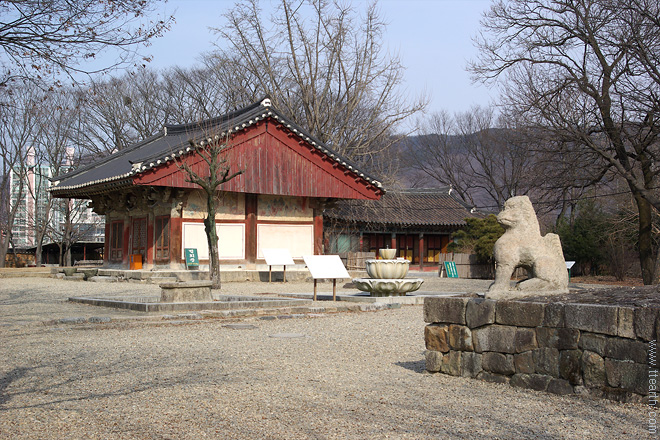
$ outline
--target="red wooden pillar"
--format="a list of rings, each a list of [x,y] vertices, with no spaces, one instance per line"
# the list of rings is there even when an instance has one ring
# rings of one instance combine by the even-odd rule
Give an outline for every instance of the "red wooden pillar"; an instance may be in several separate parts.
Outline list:
[[[256,263],[257,255],[257,211],[258,203],[257,194],[245,194],[246,232],[245,242],[246,244],[246,259],[248,263]]]
[[[396,233],[391,233],[391,241],[390,248],[393,249],[398,249],[397,244],[397,237]],[[396,256],[400,256],[402,255],[398,255]]]
[[[146,259],[145,263],[151,265],[152,265],[154,261],[155,249],[154,236],[154,232],[155,218],[153,214],[148,214],[147,219],[147,234],[146,255]]]
[[[129,245],[131,241],[131,218],[129,217],[124,219],[123,228],[122,258],[122,264],[127,270],[130,266],[129,265],[130,260],[129,251]]]
[[[441,252],[444,253],[448,253],[448,246],[450,242],[450,236],[448,235],[444,235],[442,236],[441,237]]]
[[[171,217],[169,222],[170,232],[169,241],[170,249],[169,247],[170,256],[169,258],[170,264],[178,263],[182,263],[182,246],[183,242],[182,231],[182,217]]]
[[[103,256],[104,265],[107,265],[109,262],[110,252],[111,230],[111,222],[107,216],[105,218],[105,238]]]
[[[424,246],[424,234],[420,232],[419,237],[419,245],[418,249],[419,255],[419,262],[420,270],[423,271],[424,263],[424,258],[426,254]]]
[[[314,236],[314,255],[323,255],[323,218],[321,209],[313,209],[314,220],[314,224],[313,226],[314,230],[313,234]]]

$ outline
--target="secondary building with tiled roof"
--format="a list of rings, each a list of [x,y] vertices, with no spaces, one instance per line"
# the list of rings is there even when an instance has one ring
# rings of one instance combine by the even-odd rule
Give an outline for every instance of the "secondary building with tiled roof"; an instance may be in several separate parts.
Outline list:
[[[378,200],[341,200],[325,210],[324,215],[327,246],[330,252],[340,253],[353,251],[376,252],[381,248],[397,248],[397,256],[409,259],[413,265],[418,265],[426,269],[432,269],[443,261],[440,254],[447,253],[447,247],[451,240],[451,234],[467,224],[465,219],[471,217],[483,217],[483,215],[457,197],[450,187],[421,189],[390,190]]]
[[[226,144],[222,154],[233,171],[243,171],[240,175],[221,185],[218,195],[219,209],[216,217],[220,258],[226,262],[254,264],[263,258],[263,248],[288,248],[294,258],[323,252],[323,209],[329,201],[348,199],[378,200],[384,192],[382,184],[298,126],[272,106],[269,97],[219,117],[192,124],[166,126],[157,134],[111,155],[53,179],[52,196],[91,200],[94,211],[106,217],[105,261],[107,266],[127,268],[132,257],[139,255],[145,268],[184,267],[184,249],[196,247],[202,265],[208,254],[203,224],[205,210],[204,193],[188,180],[182,164],[198,170],[204,163],[197,151],[213,144]]]

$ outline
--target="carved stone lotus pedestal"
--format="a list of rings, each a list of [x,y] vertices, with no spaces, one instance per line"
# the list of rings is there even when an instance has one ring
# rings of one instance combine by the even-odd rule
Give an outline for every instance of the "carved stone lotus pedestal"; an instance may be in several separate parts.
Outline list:
[[[366,260],[366,270],[369,277],[375,279],[403,279],[407,275],[409,268],[409,261],[405,259],[391,260]]]
[[[392,296],[405,296],[408,292],[412,292],[418,290],[423,282],[423,279],[411,278],[405,278],[409,269],[409,261],[404,259],[394,259],[396,250],[392,249],[380,249],[379,254],[383,259],[380,260],[374,259],[366,261],[366,271],[370,278],[356,278],[352,280],[357,289],[365,292],[369,292],[371,296],[375,297]]]

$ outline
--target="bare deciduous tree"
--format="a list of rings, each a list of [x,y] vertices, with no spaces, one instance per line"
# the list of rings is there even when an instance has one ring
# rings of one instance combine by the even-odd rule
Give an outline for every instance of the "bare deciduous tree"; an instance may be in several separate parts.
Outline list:
[[[516,138],[516,131],[496,119],[493,108],[474,107],[470,110],[453,116],[446,112],[434,113],[422,128],[422,135],[407,140],[406,147],[407,166],[420,176],[414,185],[428,185],[429,181],[452,187],[462,199],[473,205],[485,207],[495,210],[503,205],[507,198],[516,195],[529,194],[537,181],[534,177],[534,159],[521,139]]]
[[[72,1],[68,0],[28,1],[11,0],[0,3],[0,49],[4,55],[0,70],[0,87],[15,78],[35,80],[51,78],[62,72],[72,78],[77,73],[95,73],[85,69],[83,63],[106,53],[110,47],[117,51],[116,59],[107,66],[97,68],[96,72],[127,64],[135,60],[137,47],[160,35],[167,30],[173,21],[172,17],[147,20],[147,16],[154,12],[157,0],[115,0],[108,2],[90,0]]]
[[[191,161],[182,160],[177,163],[186,175],[188,182],[198,185],[203,191],[206,197],[207,214],[204,220],[205,229],[209,253],[209,270],[213,288],[220,289],[221,285],[218,245],[218,237],[216,229],[217,195],[220,185],[241,174],[242,170],[232,172],[223,153],[227,146],[225,141],[229,139],[219,139],[219,136],[213,136],[194,143],[196,149]]]
[[[189,68],[176,67],[165,72],[163,81],[167,90],[173,92],[169,100],[168,115],[175,116],[171,120],[177,123],[190,123],[201,120],[213,118],[240,107],[248,102],[254,102],[257,98],[251,101],[243,99],[238,102],[229,96],[236,82],[240,81],[243,75],[226,69],[226,64],[214,57],[203,59],[204,64],[200,66]]]
[[[168,119],[163,103],[167,102],[169,98],[162,86],[163,82],[161,76],[157,71],[143,67],[127,74],[120,78],[124,85],[121,96],[115,96],[114,99],[120,99],[123,104],[125,118],[130,129],[130,137],[139,140],[145,139],[153,135],[162,128]]]
[[[211,67],[202,66],[191,68],[176,67],[159,72],[148,68],[141,68],[118,77],[92,82],[87,93],[79,94],[81,102],[81,142],[85,149],[94,154],[106,154],[121,150],[134,143],[152,136],[167,124],[184,124],[212,118],[234,109],[235,101],[225,103],[225,87],[230,86],[231,80],[225,77],[224,83],[218,81],[219,73]],[[231,79],[231,72],[224,72]]]
[[[225,14],[226,25],[217,31],[231,47],[217,56],[220,61],[233,64],[231,70],[249,90],[234,90],[235,97],[248,96],[254,93],[270,95],[274,105],[335,151],[363,164],[370,164],[374,157],[387,151],[399,138],[392,136],[395,128],[405,119],[423,109],[427,103],[421,98],[411,102],[401,89],[403,68],[398,59],[385,53],[382,39],[386,26],[378,14],[376,4],[370,4],[364,12],[364,18],[360,18],[350,6],[324,0],[282,0],[270,20],[264,19],[257,0],[245,0]]]
[[[34,146],[36,157],[35,173],[40,173],[31,193],[37,207],[34,211],[35,249],[35,259],[37,266],[41,266],[42,256],[42,248],[45,237],[53,238],[57,236],[60,228],[58,213],[62,204],[53,199],[47,191],[48,183],[48,178],[62,174],[79,161],[74,158],[78,127],[77,120],[80,110],[79,103],[70,89],[61,89],[47,94],[41,104],[41,116],[39,123],[41,130],[34,140]],[[62,203],[72,204],[68,199]]]
[[[485,81],[500,79],[503,85],[503,103],[507,112],[522,121],[545,139],[553,139],[557,154],[570,153],[600,168],[602,177],[612,173],[625,181],[636,203],[639,216],[639,250],[644,282],[648,284],[659,281],[660,272],[654,270],[656,251],[653,246],[651,233],[652,209],[660,210],[660,197],[657,161],[660,151],[658,139],[660,132],[660,83],[656,64],[658,53],[660,4],[654,1],[590,0],[512,0],[496,2],[482,19],[483,32],[476,40],[481,57],[469,66],[476,78]]]
[[[28,185],[27,178],[30,165],[29,157],[33,139],[39,130],[38,126],[40,109],[38,93],[30,87],[20,86],[12,88],[12,94],[5,95],[5,99],[0,103],[0,160],[2,167],[0,178],[0,209],[4,214],[0,228],[0,267],[4,267],[15,218],[19,209],[28,210],[26,196],[28,192]]]
[[[81,109],[79,123],[80,127],[78,140],[83,148],[91,154],[100,155],[106,155],[123,149],[138,140],[129,123],[127,108],[130,102],[128,94],[128,85],[124,78],[113,78],[107,81],[93,81],[87,91],[80,91],[77,95]]]

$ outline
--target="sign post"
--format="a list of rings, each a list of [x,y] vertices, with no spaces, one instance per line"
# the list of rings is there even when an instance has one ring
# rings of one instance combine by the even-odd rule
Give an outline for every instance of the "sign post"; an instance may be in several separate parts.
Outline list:
[[[571,270],[575,263],[575,261],[565,261],[567,270],[568,270],[568,279],[570,283],[571,274]]]
[[[284,267],[283,272],[283,281],[286,282],[286,265],[294,265],[294,262],[288,249],[283,248],[281,249],[262,249],[262,252],[266,261],[266,263],[269,267],[269,284],[272,280],[272,265],[281,265]]]
[[[317,279],[333,279],[333,301],[336,301],[336,280],[350,278],[350,276],[338,255],[310,255],[308,256],[303,256],[304,261],[311,273],[314,280],[314,287],[313,300],[317,301]]]

